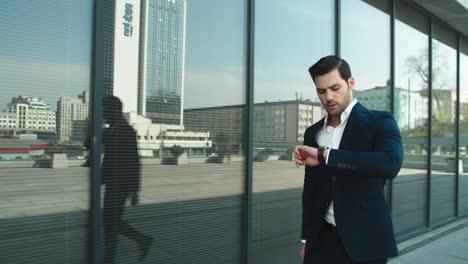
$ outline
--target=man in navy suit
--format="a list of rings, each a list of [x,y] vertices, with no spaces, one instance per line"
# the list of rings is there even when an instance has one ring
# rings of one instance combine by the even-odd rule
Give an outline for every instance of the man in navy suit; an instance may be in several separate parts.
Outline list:
[[[386,263],[388,258],[398,254],[388,205],[385,199],[384,188],[387,179],[394,179],[402,166],[403,153],[400,133],[396,122],[390,113],[379,111],[370,111],[354,99],[352,94],[355,83],[348,62],[336,56],[326,56],[308,69],[315,84],[318,96],[327,112],[327,116],[307,129],[304,136],[304,145],[295,147],[295,166],[305,165],[305,177],[302,201],[303,205],[301,258],[304,264],[345,264],[375,264]]]

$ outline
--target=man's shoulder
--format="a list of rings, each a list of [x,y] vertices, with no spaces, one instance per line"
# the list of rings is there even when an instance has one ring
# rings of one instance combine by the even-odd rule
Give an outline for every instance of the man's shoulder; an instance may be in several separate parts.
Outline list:
[[[372,110],[367,108],[363,105],[359,103],[355,105],[357,111],[361,113],[360,114],[365,116],[365,119],[370,120],[374,119],[375,118],[379,119],[380,118],[393,118],[393,114],[392,113],[388,111],[376,110]]]
[[[393,118],[393,114],[392,113],[388,111],[374,110],[368,110],[370,117],[377,119]]]
[[[375,130],[380,131],[385,131],[389,129],[392,130],[398,129],[398,126],[396,121],[392,113],[385,111],[369,110],[369,116],[368,121],[370,126],[367,127],[371,127]]]

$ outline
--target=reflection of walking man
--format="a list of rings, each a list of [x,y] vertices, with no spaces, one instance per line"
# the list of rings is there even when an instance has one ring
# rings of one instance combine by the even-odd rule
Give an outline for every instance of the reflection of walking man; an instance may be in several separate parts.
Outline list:
[[[103,211],[103,219],[105,243],[104,263],[114,263],[115,256],[118,243],[118,235],[121,234],[136,241],[140,249],[140,260],[143,260],[147,254],[152,243],[152,238],[141,233],[122,220],[122,215],[126,201],[130,200],[132,205],[136,205],[139,201],[140,179],[140,163],[135,132],[122,116],[122,102],[116,97],[112,96],[104,97],[103,104],[103,119],[110,126],[103,131],[104,158],[102,166],[102,173],[103,177],[102,182],[105,186],[104,204]]]
[[[398,127],[390,113],[367,110],[353,98],[352,93],[355,83],[347,62],[335,56],[329,56],[321,59],[309,69],[317,89],[318,95],[327,112],[327,116],[306,130],[304,138],[304,146],[298,146],[295,150],[296,166],[306,165],[303,197],[302,242],[301,255],[304,264],[314,263],[351,264],[363,263],[372,264],[387,263],[387,258],[397,255],[397,251],[389,209],[385,199],[384,188],[386,180],[394,178],[401,167],[403,156],[401,139]]]

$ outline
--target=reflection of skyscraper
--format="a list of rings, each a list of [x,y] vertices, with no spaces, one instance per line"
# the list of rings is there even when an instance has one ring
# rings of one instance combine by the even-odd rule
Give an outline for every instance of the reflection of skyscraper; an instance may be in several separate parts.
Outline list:
[[[122,100],[125,112],[135,112],[152,120],[153,123],[183,125],[183,108],[185,49],[186,0],[115,0],[115,9],[106,13],[106,26],[113,22],[113,38],[105,36],[106,52],[106,65],[105,70],[106,77],[104,87],[105,93],[115,95]]]
[[[75,139],[73,138],[83,140],[87,130],[86,126],[86,122],[83,121],[88,119],[89,109],[89,92],[83,92],[83,94],[78,96],[78,98],[71,98],[61,97],[57,103],[57,130],[61,141],[69,141]]]
[[[185,49],[186,0],[146,0],[143,5],[142,20],[141,49],[140,63],[139,102],[138,111],[140,114],[149,118],[155,123],[172,124],[183,124],[183,104]]]

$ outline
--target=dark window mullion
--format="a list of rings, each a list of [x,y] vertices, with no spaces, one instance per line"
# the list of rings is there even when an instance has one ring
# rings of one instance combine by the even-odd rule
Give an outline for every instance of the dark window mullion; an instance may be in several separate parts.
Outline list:
[[[101,101],[103,89],[102,88],[104,76],[104,13],[104,0],[95,0],[94,5],[94,13],[93,52],[92,81],[91,118],[90,126],[91,124],[91,140],[91,178],[90,182],[91,188],[89,223],[88,232],[89,230],[89,262],[92,264],[97,264],[101,263],[101,210],[100,206],[101,202],[101,169],[100,165],[101,159]]]

